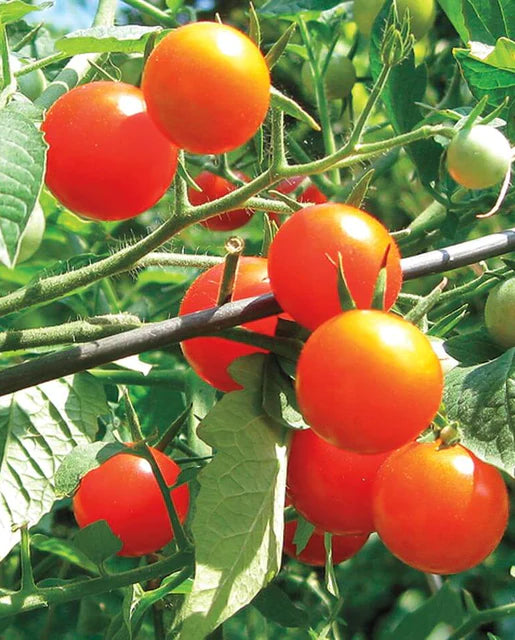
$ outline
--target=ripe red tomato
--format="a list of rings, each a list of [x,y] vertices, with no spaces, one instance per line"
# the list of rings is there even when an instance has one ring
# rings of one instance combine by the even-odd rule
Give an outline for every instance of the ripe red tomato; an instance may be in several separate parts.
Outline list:
[[[161,134],[148,115],[142,92],[136,87],[122,83],[103,81],[79,86],[60,97],[48,111],[42,126],[48,146],[46,184],[60,202],[74,213],[98,220],[116,220],[130,218],[147,210],[161,198],[170,184],[177,166],[177,149]]]
[[[507,525],[509,505],[507,491],[501,475],[494,467],[483,462],[461,445],[439,450],[437,443],[412,443],[393,453],[382,466],[376,478],[373,507],[377,531],[388,549],[405,563],[421,571],[442,574],[452,574],[467,570],[483,561],[497,546]]]
[[[216,337],[201,337],[182,341],[181,347],[187,361],[199,376],[214,387],[226,392],[242,388],[232,378],[226,369],[236,358],[264,351],[260,348]],[[236,275],[232,299],[236,300],[264,294],[271,292],[267,271],[267,262],[266,258],[250,257],[241,257]],[[224,264],[219,264],[202,273],[193,283],[182,300],[179,315],[196,312],[216,305]],[[244,324],[245,328],[269,335],[274,335],[277,322],[277,316],[273,316]]]
[[[310,337],[302,350],[297,367],[296,389],[299,405],[306,420],[317,434],[336,446],[360,453],[376,453],[400,447],[416,437],[430,424],[440,405],[443,389],[443,377],[440,363],[427,338],[418,328],[400,317],[379,310],[354,310],[343,313],[320,326]]]
[[[326,556],[324,538],[324,532],[319,530],[314,531],[305,548],[298,555],[296,552],[296,546],[293,541],[297,525],[297,521],[290,521],[285,524],[283,552],[289,556],[298,560],[303,563],[315,566],[325,566]],[[338,564],[348,559],[356,554],[364,545],[368,538],[368,534],[364,535],[343,535],[333,536],[332,541],[332,558],[333,564]]]
[[[172,540],[173,534],[164,500],[150,465],[148,461],[138,456],[123,452],[113,456],[96,468],[88,472],[82,479],[73,499],[73,508],[76,520],[81,528],[99,520],[106,520],[115,535],[122,540],[123,546],[118,555],[125,556],[140,556],[157,551]],[[180,470],[176,463],[158,450],[150,449],[168,486],[174,485]],[[181,485],[170,492],[180,520],[185,521],[189,502],[189,493],[187,485]]]
[[[195,206],[207,203],[217,199],[227,194],[236,189],[235,185],[224,178],[208,171],[202,171],[195,179],[198,186],[202,188],[201,193],[192,188],[188,190],[189,201]],[[253,215],[253,211],[246,209],[239,209],[217,215],[200,223],[210,230],[219,231],[227,231],[236,229],[246,224]],[[241,179],[247,181],[247,177],[240,172],[236,172]]]
[[[389,454],[363,455],[335,447],[318,436],[310,429],[295,432],[292,437],[288,464],[287,487],[288,496],[298,512],[320,529],[336,534],[367,534],[374,530],[372,511],[372,493],[373,483],[379,467]]]
[[[309,183],[297,197],[297,202],[302,202],[318,204],[326,203],[328,200],[326,196],[313,183]],[[296,176],[282,181],[275,187],[275,190],[286,195],[290,194],[306,179],[302,176]],[[285,218],[277,213],[269,213],[270,218],[279,226]]]
[[[264,58],[254,43],[241,32],[229,26],[211,22],[199,22],[186,25],[172,31],[158,44],[150,56],[144,70],[142,86],[151,116],[166,135],[178,146],[194,153],[217,154],[229,151],[248,141],[255,133],[265,118],[270,98],[270,75]]]
[[[328,203],[310,207],[297,211],[281,226],[270,247],[269,256],[269,271],[272,288],[282,308],[301,324],[310,329],[314,329],[325,321],[341,312],[337,288],[338,252],[342,255],[343,267],[349,288],[358,307],[365,308],[370,306],[376,281],[387,246],[391,245],[387,263],[386,308],[390,308],[398,295],[402,280],[399,251],[394,241],[380,222],[365,212],[343,204]]]

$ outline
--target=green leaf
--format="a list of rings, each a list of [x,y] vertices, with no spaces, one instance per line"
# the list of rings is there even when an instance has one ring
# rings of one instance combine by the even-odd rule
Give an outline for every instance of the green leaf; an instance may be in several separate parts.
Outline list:
[[[425,640],[430,637],[435,627],[443,623],[453,628],[457,628],[467,617],[460,592],[452,586],[451,582],[447,581],[437,593],[428,599],[420,606],[412,612],[406,615],[395,628],[384,636],[384,640]]]
[[[307,521],[304,517],[299,514],[297,517],[297,523],[294,534],[293,541],[295,548],[296,554],[299,555],[304,550],[308,543],[311,537],[315,530],[315,526],[311,522]]]
[[[284,52],[297,26],[293,23],[284,31],[279,39],[274,44],[268,52],[265,59],[270,70],[272,69],[278,61]]]
[[[280,567],[283,532],[283,515],[286,469],[286,453],[285,434],[262,410],[262,381],[265,357],[260,354],[236,360],[229,371],[245,389],[226,394],[204,420],[199,430],[202,438],[216,450],[216,455],[199,476],[200,488],[192,525],[196,556],[196,567],[193,588],[183,607],[181,640],[203,640],[208,633],[251,601],[255,596],[274,576]]]
[[[470,367],[453,369],[446,377],[444,399],[449,419],[458,421],[462,435],[462,444],[473,451],[480,458],[503,469],[513,476],[515,467],[515,451],[513,444],[515,437],[515,347],[496,359],[486,364]]]
[[[42,185],[45,163],[45,144],[41,133],[32,122],[18,111],[10,109],[0,111],[0,262],[9,267],[13,267],[18,249],[19,240],[36,203]]]
[[[2,2],[0,5],[0,21],[4,24],[8,24],[19,20],[29,13],[36,11],[41,11],[52,6],[54,2],[44,2],[38,5],[34,4],[30,4],[21,0],[12,0],[10,1]]]
[[[375,171],[373,168],[365,172],[353,187],[351,192],[345,201],[349,205],[358,208],[360,208],[367,194],[369,187],[374,175]]]
[[[12,533],[11,527],[25,522],[30,526],[37,523],[43,514],[49,511],[54,501],[54,476],[61,462],[74,446],[93,440],[97,431],[97,417],[108,411],[102,385],[90,375],[81,374],[54,381],[0,398],[0,557],[4,557],[19,538],[19,533]]]
[[[268,0],[258,12],[267,15],[273,15],[285,17],[295,17],[300,13],[304,13],[309,12],[315,14],[309,17],[316,17],[320,12],[331,9],[342,3],[341,0]]]
[[[105,520],[99,520],[79,530],[73,538],[74,546],[96,565],[100,565],[106,560],[120,551],[123,545],[121,539],[114,535],[108,524]]]
[[[477,42],[481,42],[493,45],[498,38],[505,36],[513,38],[515,35],[515,5],[512,0],[462,0],[463,8],[464,18],[471,41]]]
[[[333,563],[332,552],[332,544],[333,534],[325,532],[324,535],[324,545],[326,554],[325,571],[325,582],[327,591],[332,595],[337,598],[340,596],[338,583],[336,577]]]
[[[267,415],[280,423],[284,427],[298,429],[305,429],[309,427],[305,422],[298,407],[295,392],[291,378],[284,373],[274,356],[268,356],[266,360],[263,387],[263,408]]]
[[[463,11],[463,6],[462,2],[458,2],[455,0],[438,0],[441,7],[456,30],[463,42],[466,43],[470,40],[469,34],[465,23]]]
[[[464,366],[470,366],[486,362],[494,359],[502,355],[503,351],[500,347],[493,342],[485,328],[478,331],[469,333],[462,333],[447,340],[444,345],[446,352],[451,356],[457,360]]]
[[[271,91],[271,102],[273,106],[281,109],[288,115],[306,124],[316,131],[320,131],[320,127],[313,117],[309,114],[297,103],[292,99],[286,96],[272,86]]]
[[[118,443],[95,442],[77,446],[65,457],[55,475],[55,490],[56,496],[60,498],[73,495],[81,479],[91,470],[98,467],[108,459],[126,448],[123,444]]]
[[[97,567],[87,556],[68,540],[55,538],[40,534],[33,534],[30,539],[31,547],[44,552],[53,554],[66,561],[92,573],[98,573]]]
[[[72,55],[87,53],[106,53],[113,52],[136,53],[143,53],[147,42],[150,36],[161,31],[160,27],[149,27],[133,25],[126,26],[96,27],[72,32],[56,40],[56,48],[60,51]]]
[[[309,617],[305,611],[296,606],[287,594],[280,588],[276,584],[272,583],[259,593],[252,602],[252,605],[256,607],[265,618],[282,626],[288,628],[307,628],[309,625]]]

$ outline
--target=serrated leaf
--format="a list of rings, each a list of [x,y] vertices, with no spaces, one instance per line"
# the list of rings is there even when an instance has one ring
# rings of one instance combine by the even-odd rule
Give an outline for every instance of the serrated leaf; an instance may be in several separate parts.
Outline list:
[[[93,573],[98,573],[97,566],[82,552],[77,548],[68,540],[55,538],[40,534],[33,534],[30,539],[31,547],[41,551],[55,555],[68,562]]]
[[[384,640],[425,640],[431,636],[432,632],[436,626],[444,623],[453,628],[458,628],[467,616],[460,592],[447,580],[439,591],[428,599],[420,606],[412,612],[406,615],[394,629],[385,635]]]
[[[200,488],[192,525],[196,556],[196,567],[193,588],[185,603],[180,640],[203,640],[208,633],[252,600],[261,589],[273,578],[280,566],[283,532],[283,514],[286,468],[286,446],[284,433],[264,412],[261,405],[261,389],[265,356],[259,354],[235,361],[231,368],[231,374],[245,389],[226,394],[204,420],[199,430],[202,438],[216,450],[216,455],[199,476]]]
[[[36,11],[41,11],[53,6],[53,2],[44,2],[38,5],[36,4],[30,4],[21,0],[12,0],[3,2],[0,5],[0,21],[5,25],[19,20],[29,13]]]
[[[125,445],[118,443],[95,442],[77,446],[65,457],[55,475],[55,493],[58,498],[73,495],[81,479],[91,470],[98,467],[109,458],[125,449]]]
[[[97,27],[72,32],[56,40],[56,49],[70,55],[89,53],[108,53],[113,52],[136,53],[143,53],[150,36],[161,31],[160,27],[149,27],[134,25],[125,26]]]
[[[271,583],[252,600],[252,605],[256,607],[265,618],[282,626],[288,628],[307,628],[309,625],[309,617],[305,611],[296,606],[287,594],[275,584]]]
[[[503,469],[514,476],[515,461],[515,347],[496,359],[486,364],[470,367],[453,369],[446,377],[444,400],[449,420],[458,420],[462,437],[462,444],[473,451],[480,458]]]
[[[320,127],[313,117],[304,110],[297,102],[281,93],[280,91],[273,87],[271,89],[271,102],[273,106],[281,109],[288,115],[306,124],[316,131],[320,131]]]
[[[18,243],[36,203],[42,185],[45,165],[45,145],[42,134],[28,118],[18,111],[10,109],[0,111],[0,262],[9,267],[13,267],[18,249]]]
[[[295,392],[292,381],[283,371],[278,364],[274,356],[268,356],[266,361],[263,384],[263,408],[267,415],[279,422],[282,426],[295,429],[305,429],[310,427],[305,422],[297,404]]]
[[[503,351],[498,345],[493,342],[485,328],[481,330],[469,333],[462,333],[456,336],[449,338],[444,344],[446,352],[451,356],[457,360],[464,366],[470,366],[490,361],[502,355]]]
[[[120,551],[123,545],[122,540],[116,536],[114,534],[105,520],[99,520],[81,529],[74,535],[73,540],[74,546],[90,560],[96,565],[100,565],[106,560]]]
[[[4,557],[18,541],[20,533],[12,533],[11,526],[26,522],[30,526],[37,523],[43,514],[50,509],[54,501],[54,476],[62,460],[76,446],[94,439],[97,431],[97,416],[108,411],[102,384],[89,375],[82,374],[54,381],[0,398],[0,558]]]

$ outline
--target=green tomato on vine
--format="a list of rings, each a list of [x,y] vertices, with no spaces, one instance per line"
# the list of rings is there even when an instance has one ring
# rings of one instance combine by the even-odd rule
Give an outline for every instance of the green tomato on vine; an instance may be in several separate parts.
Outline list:
[[[40,246],[46,226],[44,213],[38,202],[32,212],[20,240],[16,263],[20,263],[26,261],[34,255]]]
[[[345,55],[342,52],[334,51],[327,65],[326,71],[324,75],[324,84],[326,95],[328,100],[333,100],[344,99],[349,96],[356,81],[356,71],[352,61]],[[312,99],[315,95],[314,78],[308,61],[305,61],[302,67],[301,74],[302,87],[307,96]],[[325,52],[321,59],[324,60]]]
[[[504,281],[493,289],[489,294],[485,307],[485,323],[488,331],[493,340],[502,347],[507,349],[515,346],[515,276]]]
[[[411,31],[417,41],[421,39],[429,30],[433,25],[436,13],[435,0],[397,0],[396,3],[398,16],[401,21],[405,13],[408,9],[411,20]],[[385,0],[355,0],[354,5],[354,19],[360,32],[364,35],[369,36],[372,30],[373,24]]]
[[[37,69],[26,74],[17,77],[16,80],[19,91],[28,98],[33,101],[41,95],[47,85],[47,81],[45,76],[41,69]],[[11,55],[9,59],[12,71],[18,71],[25,65],[15,56]]]

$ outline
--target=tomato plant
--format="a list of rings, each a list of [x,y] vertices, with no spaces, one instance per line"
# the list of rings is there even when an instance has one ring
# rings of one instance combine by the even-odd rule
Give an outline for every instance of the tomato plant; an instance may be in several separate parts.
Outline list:
[[[37,69],[33,71],[17,77],[17,84],[20,92],[31,100],[34,100],[38,98],[47,85],[46,77],[40,69]],[[12,55],[9,59],[12,71],[18,71],[24,66],[20,59]]]
[[[256,347],[216,337],[201,337],[183,341],[181,347],[185,358],[200,377],[216,388],[228,392],[242,387],[233,380],[227,369],[236,358],[263,351]],[[263,258],[249,257],[242,257],[239,262],[234,284],[232,300],[237,300],[271,292],[267,271],[267,260]],[[216,306],[224,265],[219,264],[202,273],[189,288],[181,303],[180,314],[183,315]],[[274,316],[247,323],[241,326],[268,335],[273,335],[277,324],[277,318]]]
[[[143,458],[133,454],[121,452],[115,455],[87,473],[82,479],[73,499],[73,508],[76,520],[81,528],[99,520],[106,520],[114,534],[120,538],[124,545],[118,555],[127,556],[140,556],[157,551],[172,540],[173,534],[164,499],[149,462]],[[150,450],[168,486],[172,486],[176,482],[180,469],[177,464],[160,451],[152,448]],[[170,492],[175,507],[180,520],[184,520],[188,511],[189,497],[188,485],[181,485]]]
[[[411,23],[411,31],[417,40],[423,37],[431,28],[434,22],[436,11],[435,0],[396,0],[397,11],[400,19],[402,19],[406,11],[409,11]],[[353,11],[355,20],[359,31],[365,35],[370,35],[373,24],[385,0],[354,0]]]
[[[515,346],[515,278],[513,277],[502,282],[498,285],[489,293],[484,310],[486,327],[492,338],[501,346],[507,349]]]
[[[269,270],[272,289],[283,309],[291,315],[296,321],[310,329],[314,329],[326,320],[338,314],[341,310],[337,287],[338,263],[338,254],[341,254],[345,277],[350,291],[358,307],[365,308],[370,306],[375,285],[387,247],[390,247],[387,262],[386,308],[390,308],[398,295],[402,280],[399,251],[394,241],[382,224],[366,212],[338,203],[327,203],[297,211],[282,225],[270,247],[269,256]],[[292,272],[302,273],[302,278],[292,278]]]
[[[30,259],[36,252],[39,248],[44,234],[46,225],[44,213],[38,202],[30,216],[24,231],[21,237],[17,258],[17,262],[20,263]]]
[[[508,495],[502,476],[494,467],[483,462],[461,445],[443,448],[440,442],[428,443],[412,443],[392,454],[384,463],[378,473],[374,490],[374,521],[380,537],[391,552],[407,564],[422,571],[441,574],[452,574],[467,570],[481,562],[496,548],[506,528],[508,516]]]
[[[167,35],[156,47],[147,61],[143,74],[142,87],[150,114],[158,125],[174,144],[193,153],[219,154],[240,146],[251,138],[264,120],[269,105],[270,79],[266,62],[256,45],[241,32],[229,26],[211,22],[199,22],[180,27]]]
[[[508,172],[512,158],[512,152],[509,142],[501,132],[494,128],[486,125],[475,125],[471,127],[465,127],[457,133],[449,145],[447,151],[447,167],[450,174],[457,183],[469,189],[483,189],[494,185],[502,181]]]
[[[374,530],[372,511],[372,489],[377,470],[388,454],[363,455],[332,446],[309,429],[293,433],[288,463],[287,492],[291,502],[298,512],[317,527],[325,531],[337,534],[367,534]]]
[[[285,523],[283,552],[289,556],[303,563],[314,566],[324,566],[326,562],[326,554],[324,538],[324,532],[319,530],[315,530],[304,548],[300,553],[297,553],[296,546],[293,542],[297,526],[296,520]],[[336,535],[332,537],[332,560],[333,564],[339,564],[353,556],[363,547],[368,538],[368,534],[363,535]]]
[[[296,384],[298,402],[305,418],[316,433],[333,445],[361,453],[375,453],[396,448],[415,438],[431,423],[441,402],[443,386],[443,377],[440,363],[425,335],[413,325],[400,317],[377,310],[352,310],[344,313],[326,322],[313,333],[305,344],[298,362]]]
[[[340,100],[349,96],[356,81],[356,71],[352,61],[347,56],[340,52],[336,51],[330,57],[324,76],[324,85],[327,99],[332,100]],[[313,98],[314,94],[314,78],[309,64],[307,61],[302,65],[301,78],[303,89],[307,96]]]
[[[194,205],[200,205],[222,197],[236,188],[233,184],[224,178],[209,171],[203,171],[197,176],[195,180],[197,184],[202,190],[200,192],[191,187],[188,192],[190,202]],[[239,209],[220,214],[201,222],[203,226],[214,231],[227,231],[239,228],[247,223],[253,215],[253,211],[246,209]],[[241,179],[246,181],[247,177],[240,172],[235,172]]]

